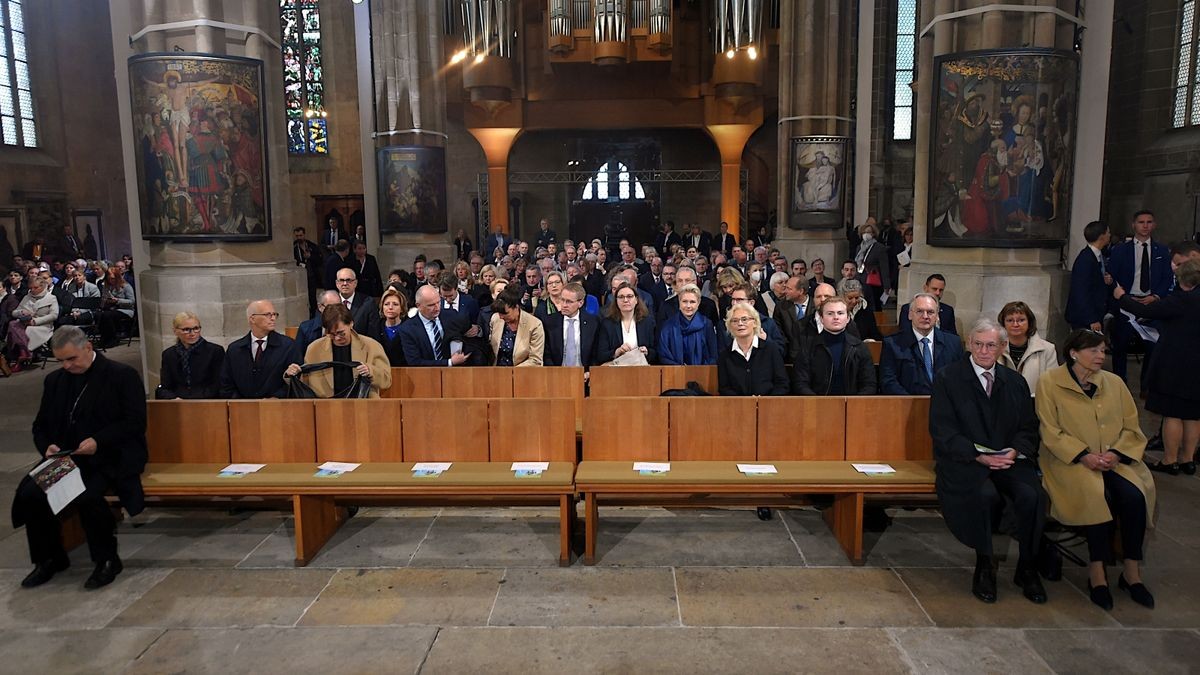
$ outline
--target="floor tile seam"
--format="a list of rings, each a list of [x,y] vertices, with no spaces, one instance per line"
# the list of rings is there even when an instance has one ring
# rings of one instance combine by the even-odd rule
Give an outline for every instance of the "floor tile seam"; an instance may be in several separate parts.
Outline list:
[[[909,673],[917,674],[923,671],[917,667],[911,655],[900,641],[895,632],[895,628],[890,627],[884,630],[884,631],[891,643],[899,653],[902,662],[908,670]]]
[[[429,643],[421,660],[414,671],[415,675],[419,675],[422,671],[440,635],[442,629],[439,625],[435,631],[433,638]]]
[[[160,628],[158,634],[135,656],[126,663],[123,670],[127,670],[139,661],[158,641],[162,639],[171,628]]]
[[[889,570],[905,589],[913,600],[917,607],[921,610],[922,614],[932,627],[938,627],[937,623],[932,617],[916,595],[912,588],[898,571],[894,568],[888,568]]]
[[[1035,657],[1037,661],[1043,665],[1048,673],[1057,673],[1056,669],[1052,667],[1049,663],[1043,656],[1027,638],[1024,630],[1020,631],[1019,639],[1029,650]]]
[[[315,604],[323,593],[329,588],[335,577],[341,572],[337,571],[333,571],[322,588],[305,607],[293,623],[292,628],[297,627],[307,613]]]
[[[791,531],[786,518],[781,516],[780,521],[783,525],[783,526],[794,546],[800,558],[803,567],[808,567],[807,559],[794,535]]]
[[[266,534],[259,543],[254,546],[234,567],[236,569],[242,564],[256,553],[258,549],[262,547],[271,537],[280,531],[280,529],[286,527],[286,523],[280,522],[277,527]]]
[[[677,577],[676,568],[672,566],[671,570],[672,576],[673,590],[676,604],[678,625],[682,627],[684,624],[682,616],[681,599]]]
[[[507,578],[508,568],[504,568],[501,578],[497,584],[496,592],[486,620],[483,626],[490,626],[495,609],[497,605],[499,596],[503,588]]]
[[[442,514],[445,509],[438,509],[426,530],[426,531],[414,550],[410,555],[406,564],[406,567],[411,567],[413,561],[418,554],[422,546],[427,539],[434,526]]]

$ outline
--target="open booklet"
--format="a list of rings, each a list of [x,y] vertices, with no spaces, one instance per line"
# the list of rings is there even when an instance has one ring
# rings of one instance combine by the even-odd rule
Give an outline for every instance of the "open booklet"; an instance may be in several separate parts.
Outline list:
[[[29,474],[46,494],[52,512],[57,515],[72,501],[85,491],[81,471],[69,456],[62,455],[52,457],[40,463]]]

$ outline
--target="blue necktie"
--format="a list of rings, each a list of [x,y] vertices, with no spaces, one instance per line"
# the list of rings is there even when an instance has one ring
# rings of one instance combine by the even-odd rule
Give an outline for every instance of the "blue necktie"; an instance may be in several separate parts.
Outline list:
[[[804,305],[796,305],[796,309],[797,319],[799,320],[804,318]]]
[[[443,338],[442,332],[437,320],[436,319],[430,323],[432,323],[432,327],[434,339],[434,358],[440,360],[444,358],[442,354]]]
[[[929,346],[930,341],[928,337],[920,339],[921,345],[921,350],[925,368],[929,381],[932,382],[933,378],[933,365],[931,353]]]

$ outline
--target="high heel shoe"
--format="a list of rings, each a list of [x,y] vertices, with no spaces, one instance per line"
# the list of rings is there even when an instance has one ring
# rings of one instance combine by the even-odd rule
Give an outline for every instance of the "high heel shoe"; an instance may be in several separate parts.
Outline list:
[[[1111,611],[1113,607],[1113,598],[1107,584],[1093,587],[1089,579],[1088,584],[1088,588],[1091,601],[1096,605],[1107,611]]]
[[[1155,605],[1154,597],[1143,583],[1135,583],[1131,584],[1125,580],[1123,573],[1119,578],[1118,586],[1123,590],[1127,590],[1134,601],[1142,606],[1153,609]]]
[[[1147,466],[1151,471],[1165,473],[1173,476],[1178,475],[1180,471],[1180,467],[1178,463],[1167,464],[1161,461],[1152,464],[1148,463]]]

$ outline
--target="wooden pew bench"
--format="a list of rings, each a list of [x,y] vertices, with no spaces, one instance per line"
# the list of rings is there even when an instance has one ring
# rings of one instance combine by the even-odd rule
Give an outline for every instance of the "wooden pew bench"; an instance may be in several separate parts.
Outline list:
[[[251,498],[271,500],[290,507],[295,518],[296,565],[307,565],[347,518],[346,505],[372,504],[535,505],[559,507],[560,520],[559,564],[569,565],[571,532],[575,515],[573,399],[490,400],[486,399],[289,401],[149,401],[148,436],[151,460],[141,478],[147,497],[160,500],[207,498]],[[550,468],[538,478],[516,478],[509,468],[514,461],[547,461]],[[325,461],[359,462],[360,468],[337,477],[315,477],[318,466]],[[454,462],[441,476],[418,478],[411,473],[413,462]],[[218,472],[230,463],[266,463],[260,471],[239,477],[219,477]],[[527,428],[525,422],[535,413],[546,419],[535,431]]]
[[[854,564],[863,563],[863,512],[866,496],[926,494],[933,492],[934,476],[927,431],[921,440],[918,423],[927,427],[928,399],[899,397],[650,398],[589,399],[585,404],[583,460],[576,471],[576,487],[585,502],[585,564],[595,564],[600,504],[655,506],[794,506],[812,503],[813,495],[832,496],[832,506],[823,514],[840,545]],[[888,462],[897,472],[884,476],[869,476],[854,470],[852,463]],[[671,469],[667,474],[641,475],[633,470],[634,461],[671,462]],[[737,471],[737,463],[774,464],[777,474],[748,476]],[[713,428],[738,431],[713,433]]]

